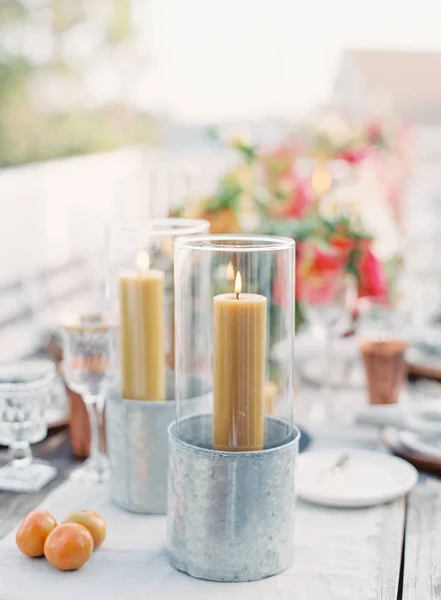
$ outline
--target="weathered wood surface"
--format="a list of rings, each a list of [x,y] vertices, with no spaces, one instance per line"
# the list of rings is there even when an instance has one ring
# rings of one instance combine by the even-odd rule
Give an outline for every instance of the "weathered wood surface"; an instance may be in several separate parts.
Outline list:
[[[296,555],[293,578],[293,600],[396,600],[398,591],[405,512],[403,499],[390,504],[366,509],[347,510],[315,507],[300,502],[297,510]]]
[[[405,518],[405,500],[404,498],[394,503],[384,506],[383,519],[381,526],[381,533],[378,539],[379,569],[377,575],[375,600],[386,600],[396,597],[398,593],[399,581],[402,564],[402,558]]]
[[[296,560],[293,568],[278,578],[266,580],[258,589],[252,583],[255,599],[305,600],[441,600],[441,483],[435,484],[420,483],[408,499],[407,522],[405,531],[405,499],[385,505],[364,509],[350,510],[323,508],[298,501],[296,520]],[[77,464],[72,460],[68,438],[68,431],[64,430],[53,435],[36,447],[36,454],[41,457],[47,456],[59,468],[59,475],[52,484],[38,493],[29,495],[0,492],[0,539],[13,529],[24,515],[38,504],[63,481]],[[355,431],[354,436],[338,436],[341,445],[353,447],[369,447],[374,449],[377,443],[370,435]],[[318,446],[336,447],[338,439],[320,439]],[[228,587],[228,596],[235,600],[235,587]],[[213,598],[224,598],[211,588],[206,592],[214,593]],[[404,530],[405,534],[404,561],[402,556]],[[402,591],[398,587],[402,568]]]
[[[428,480],[419,485],[411,494],[408,501],[408,509],[405,540],[405,551],[402,600],[441,600],[441,483]]]
[[[295,572],[298,576],[298,582],[295,588],[298,595],[293,594],[292,600],[402,600],[398,597],[405,521],[405,499],[367,509],[335,509],[315,507],[300,503],[297,512],[297,540]],[[377,430],[355,426],[349,427],[327,427],[316,436],[313,445],[315,449],[336,448],[359,448],[376,451],[384,451]]]
[[[66,577],[60,577],[47,565],[24,560],[16,550],[13,536],[7,536],[0,544],[0,599],[3,591],[5,600],[22,600],[27,597],[73,600],[85,594],[97,600],[119,600],[124,597],[125,587],[130,581],[130,594],[137,598],[180,600],[194,598],[217,600],[345,600],[396,600],[401,550],[399,541],[403,530],[404,508],[402,500],[389,505],[359,510],[327,509],[299,502],[296,517],[296,558],[294,567],[275,577],[248,584],[219,584],[195,580],[172,569],[164,552],[165,518],[139,515],[122,511],[110,502],[105,486],[90,486],[70,481],[48,497],[44,504],[56,514],[62,514],[79,505],[91,506],[106,516],[110,526],[105,548],[94,555],[92,568],[81,570],[66,586]],[[32,594],[37,581],[37,590]]]
[[[350,510],[330,509],[299,502],[296,517],[296,558],[294,567],[277,578],[250,585],[254,600],[382,600],[397,600],[404,526],[404,499],[390,504],[366,509]],[[60,469],[59,479],[39,493],[30,495],[0,493],[0,538],[16,525],[26,512],[43,500],[47,494],[59,484],[73,466],[66,440],[66,432],[62,433],[46,440],[46,445],[39,447],[39,455],[51,453],[51,459]],[[232,599],[248,597],[239,585],[227,588],[207,587],[207,595],[215,600],[227,596]],[[157,552],[158,568],[164,572],[165,581],[169,581],[167,561],[163,556],[163,541],[161,537],[152,552]],[[93,506],[102,506],[105,512],[115,511],[106,496],[89,499]],[[14,557],[4,549],[2,562],[12,577],[13,569],[17,568]],[[128,513],[115,514],[115,523],[133,519]],[[170,583],[170,599],[175,597],[174,584]],[[74,495],[76,504],[81,489],[76,486]],[[150,590],[151,598],[160,597],[155,595],[160,590]],[[9,575],[3,574],[5,586]],[[67,494],[69,501],[74,502],[74,498]],[[144,518],[138,516],[139,522],[144,523]],[[187,578],[181,582],[187,586]]]
[[[77,465],[72,458],[69,439],[68,430],[64,429],[55,433],[33,448],[36,457],[44,458],[48,458],[53,465],[58,469],[58,475],[50,484],[37,493],[27,494],[0,491],[0,540],[23,518],[25,514],[37,506],[51,491],[59,486],[68,476],[71,470]]]

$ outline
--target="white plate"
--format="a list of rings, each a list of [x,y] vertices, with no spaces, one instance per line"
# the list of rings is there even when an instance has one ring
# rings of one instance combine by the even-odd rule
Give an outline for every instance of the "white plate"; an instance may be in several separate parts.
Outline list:
[[[438,398],[434,400],[421,400],[410,405],[406,415],[408,428],[413,431],[435,435],[441,433],[441,402],[438,396]]]
[[[414,467],[402,459],[384,453],[349,449],[335,450],[312,451],[301,454],[298,459],[297,486],[298,496],[304,500],[327,506],[340,507],[366,507],[391,501],[409,492],[418,480],[418,472]],[[333,467],[344,453],[349,453],[349,459],[343,469],[336,474],[332,475]]]
[[[399,433],[399,440],[409,450],[435,458],[441,458],[441,434],[427,434],[408,431],[403,431]]]

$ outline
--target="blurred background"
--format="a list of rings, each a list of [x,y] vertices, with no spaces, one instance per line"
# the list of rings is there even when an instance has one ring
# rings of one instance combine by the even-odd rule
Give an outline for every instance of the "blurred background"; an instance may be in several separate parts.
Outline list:
[[[0,363],[31,355],[47,343],[58,309],[66,302],[84,298],[102,285],[104,226],[109,220],[178,214],[207,217],[214,231],[262,231],[282,234],[329,249],[332,255],[345,244],[366,240],[362,253],[340,256],[347,268],[366,274],[358,277],[359,296],[395,296],[403,282],[413,291],[405,297],[413,317],[425,323],[438,316],[439,249],[441,174],[441,4],[436,0],[374,0],[363,4],[342,0],[326,3],[316,0],[301,5],[290,0],[226,0],[217,3],[189,0],[2,0],[0,10],[0,238],[3,250],[0,265]],[[298,278],[307,280],[311,272],[311,253],[306,262],[298,256]],[[421,311],[421,296],[429,300]],[[299,321],[304,320],[299,297]]]

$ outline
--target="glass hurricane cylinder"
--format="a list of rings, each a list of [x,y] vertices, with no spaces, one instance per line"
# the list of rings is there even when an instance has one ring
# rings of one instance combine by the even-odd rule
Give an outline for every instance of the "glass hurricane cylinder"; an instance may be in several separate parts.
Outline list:
[[[195,577],[219,581],[251,581],[278,573],[291,565],[293,552],[294,468],[299,436],[293,416],[295,310],[294,305],[294,241],[281,237],[238,235],[212,235],[176,239],[175,244],[175,289],[176,379],[177,421],[169,426],[169,471],[168,548],[171,565]],[[194,404],[191,383],[195,377],[213,390],[204,403]]]
[[[295,245],[292,239],[271,236],[231,235],[178,238],[175,243],[176,333],[176,392],[179,432],[185,437],[187,433],[187,421],[194,409],[188,389],[189,374],[197,374],[212,386],[213,400],[209,416],[199,422],[198,437],[204,445],[210,444],[213,449],[225,451],[246,451],[261,450],[275,444],[281,444],[291,438],[294,428],[293,415],[295,310],[294,253]],[[278,438],[268,441],[268,418],[279,420]]]
[[[173,241],[176,236],[194,235],[207,232],[210,224],[202,219],[155,219],[139,224],[118,224],[110,226],[108,232],[108,254],[109,264],[108,291],[113,321],[118,324],[115,338],[112,343],[112,378],[120,385],[122,398],[134,400],[162,401],[167,398],[167,371],[174,371],[174,278]]]
[[[111,344],[110,382],[106,402],[106,436],[110,476],[110,496],[115,503],[130,511],[152,514],[165,514],[167,507],[167,478],[168,446],[167,427],[176,416],[175,390],[174,273],[173,241],[176,236],[194,235],[208,231],[209,225],[207,221],[186,219],[159,219],[136,225],[115,225],[108,230],[109,272],[108,284],[112,319],[117,324]],[[207,391],[204,384],[192,378],[192,396],[196,406]]]

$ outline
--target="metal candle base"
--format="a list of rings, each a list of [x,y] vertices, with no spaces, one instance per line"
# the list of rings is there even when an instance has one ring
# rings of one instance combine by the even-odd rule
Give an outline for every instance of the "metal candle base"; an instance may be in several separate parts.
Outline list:
[[[295,501],[294,472],[300,434],[297,430],[283,445],[271,448],[271,440],[281,440],[281,428],[287,425],[276,418],[266,417],[266,439],[269,449],[255,452],[221,452],[210,449],[211,440],[192,438],[193,432],[210,431],[210,415],[194,415],[180,422],[179,431],[176,422],[169,425],[169,482],[168,549],[171,564],[177,569],[197,578],[218,581],[236,582],[257,580],[277,574],[290,566],[293,559],[294,511]],[[207,420],[207,424],[201,425],[199,419]]]
[[[176,402],[171,399],[164,401],[143,401],[122,399],[119,389],[115,387],[109,390],[106,402],[106,435],[110,474],[109,485],[110,496],[113,502],[125,510],[147,514],[165,514],[167,510],[168,435],[167,428],[176,417]],[[206,383],[196,376],[191,375],[189,380],[191,392],[195,410],[206,409],[211,398]],[[167,374],[168,399],[174,397],[174,374]]]

